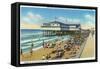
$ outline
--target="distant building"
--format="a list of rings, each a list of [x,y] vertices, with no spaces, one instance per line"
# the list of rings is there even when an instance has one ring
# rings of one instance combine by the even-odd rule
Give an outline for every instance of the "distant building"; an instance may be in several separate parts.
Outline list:
[[[42,29],[47,30],[80,30],[81,27],[80,24],[67,24],[56,21],[52,21],[54,22],[44,23],[43,23],[42,27],[41,25]]]
[[[55,35],[62,34],[62,35],[66,33],[68,31],[77,31],[81,29],[81,28],[80,24],[66,24],[61,22],[55,21],[47,23],[43,23],[43,25],[41,26],[44,31],[44,35]]]

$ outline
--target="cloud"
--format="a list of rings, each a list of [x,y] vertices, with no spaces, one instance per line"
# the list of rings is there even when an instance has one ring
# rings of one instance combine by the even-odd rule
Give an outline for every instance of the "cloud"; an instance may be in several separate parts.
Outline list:
[[[93,15],[88,14],[84,15],[84,20],[81,27],[84,29],[85,28],[86,29],[95,28],[95,16]]]
[[[58,17],[58,20],[65,21],[66,21],[66,18],[64,17]]]
[[[38,19],[43,19],[43,18],[40,14],[36,14],[29,12],[28,12],[27,16],[31,19],[40,20]]]
[[[96,16],[87,14],[86,16],[85,14],[85,18],[88,23],[96,24],[95,23],[95,17]]]
[[[67,21],[70,23],[80,23],[80,19],[72,18],[67,18]]]
[[[90,15],[89,14],[85,15],[85,18],[90,20],[94,20],[95,16],[94,15]]]
[[[56,20],[58,20],[65,23],[80,23],[80,19],[76,18],[78,19],[74,18],[70,18],[66,17],[67,18],[63,17],[58,17],[58,19]]]
[[[84,17],[86,21],[85,23],[92,26],[95,25],[95,16],[94,15],[86,14]]]
[[[30,12],[28,12],[25,17],[24,15],[21,19],[22,22],[25,22],[35,24],[37,23],[38,24],[42,23],[44,19],[42,16],[42,15]]]

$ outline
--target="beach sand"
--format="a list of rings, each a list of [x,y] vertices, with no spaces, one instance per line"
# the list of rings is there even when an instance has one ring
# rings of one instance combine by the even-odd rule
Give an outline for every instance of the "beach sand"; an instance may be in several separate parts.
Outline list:
[[[53,48],[41,48],[37,50],[33,50],[32,54],[28,53],[21,55],[20,56],[20,60],[23,61],[33,61],[42,60],[44,55],[45,57],[49,54],[50,55],[50,59],[47,60],[53,60],[57,58],[55,58],[56,54],[57,53],[51,53],[56,50],[57,50],[58,46],[62,49],[63,49],[64,53],[62,57],[59,59],[66,59],[75,58],[79,58],[75,56],[79,55],[80,58],[84,58],[93,57],[95,52],[94,51],[95,47],[94,42],[95,42],[94,38],[91,34],[91,32],[88,37],[85,45],[82,51],[81,50],[81,46],[76,45],[72,46],[72,48],[68,51],[64,50],[64,45],[68,42],[66,41],[61,42],[63,41],[56,41],[56,46]],[[82,53],[80,56],[79,53],[82,52]]]
[[[55,53],[52,53],[52,51],[56,50],[57,46],[53,47],[55,48],[41,48],[35,51],[33,51],[32,55],[29,53],[24,54],[20,56],[20,60],[23,61],[30,61],[34,60],[32,61],[38,60],[42,60],[43,55],[46,56],[48,54],[50,54],[51,58],[50,60],[54,58],[56,55]],[[74,45],[76,46],[73,46],[76,53],[76,54],[72,54],[73,50],[73,49],[72,47],[70,51],[66,51],[65,49],[63,56],[59,59],[68,59],[72,57],[75,57],[77,53],[79,52],[80,46]],[[60,46],[63,50],[64,47],[63,47],[66,42],[67,41],[63,41],[60,45]],[[59,41],[57,42],[55,43],[58,44],[61,42]]]

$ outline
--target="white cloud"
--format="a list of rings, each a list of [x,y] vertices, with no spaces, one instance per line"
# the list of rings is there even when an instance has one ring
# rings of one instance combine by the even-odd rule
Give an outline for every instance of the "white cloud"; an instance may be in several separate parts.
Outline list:
[[[94,15],[90,15],[89,14],[85,15],[85,18],[89,20],[95,20],[95,16]]]
[[[85,14],[85,17],[87,25],[92,26],[90,27],[95,27],[95,17],[96,16],[92,15],[87,14],[86,16]]]
[[[65,23],[80,23],[80,19],[72,18],[65,17],[67,18],[63,17],[58,17],[58,20]]]
[[[44,18],[39,14],[35,14],[30,12],[29,11],[27,15],[30,19],[34,19],[38,20]]]
[[[84,23],[83,21],[82,25],[83,23],[82,28],[85,29],[83,28],[90,29],[95,27],[95,16],[93,15],[87,14],[85,15],[84,16]]]
[[[44,18],[39,14],[31,13],[33,12],[28,12],[27,15],[22,17],[21,20],[23,22],[32,23],[35,24],[33,23],[37,24],[35,23],[40,24],[42,22]]]
[[[64,21],[68,20],[64,17],[58,17],[58,20]]]
[[[23,17],[21,21],[23,22],[27,22],[30,23],[31,22],[29,18],[27,17]]]
[[[70,23],[80,23],[80,19],[72,18],[67,18],[67,21]]]

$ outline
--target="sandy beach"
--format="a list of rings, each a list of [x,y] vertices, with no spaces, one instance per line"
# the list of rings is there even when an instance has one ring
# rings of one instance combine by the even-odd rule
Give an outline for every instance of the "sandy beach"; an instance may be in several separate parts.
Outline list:
[[[21,55],[20,58],[21,61],[30,61],[35,60],[33,61],[38,60],[42,60],[42,57],[48,55],[49,54],[51,58],[48,60],[55,59],[56,53],[53,53],[53,50],[54,52],[57,48],[57,46],[53,47],[55,48],[41,48],[35,51],[34,50],[32,54],[28,53]],[[64,50],[64,54],[63,55],[60,59],[68,59],[76,56],[78,53],[80,49],[80,46],[76,45],[75,45],[68,51]],[[59,47],[61,47],[61,49],[64,49],[64,45],[66,42],[67,41],[59,42],[59,41],[55,43],[58,44],[60,43]]]
[[[94,38],[90,32],[89,36],[88,33],[86,37],[86,33],[83,35],[81,36],[85,36],[83,37],[87,39],[83,41],[81,45],[74,44],[70,44],[70,42],[68,40],[64,40],[64,41],[59,40],[53,43],[57,44],[53,47],[47,47],[45,48],[43,47],[37,50],[34,50],[30,53],[21,54],[20,56],[20,60],[23,61],[30,61],[43,60],[47,60],[62,59],[67,59],[74,58],[72,59],[77,58],[88,58],[89,56],[89,58],[94,56],[94,48],[95,50],[94,46],[95,48],[94,43]],[[66,50],[64,47],[66,44],[69,44],[68,46],[70,47]],[[59,53],[62,54],[59,59],[58,57],[57,59],[57,54],[59,54]],[[58,51],[57,52],[58,48],[62,50],[58,53]],[[49,42],[49,46],[51,43],[52,42]],[[75,37],[74,39],[76,39]],[[77,40],[76,42],[78,42]],[[47,58],[48,57],[50,58]]]

